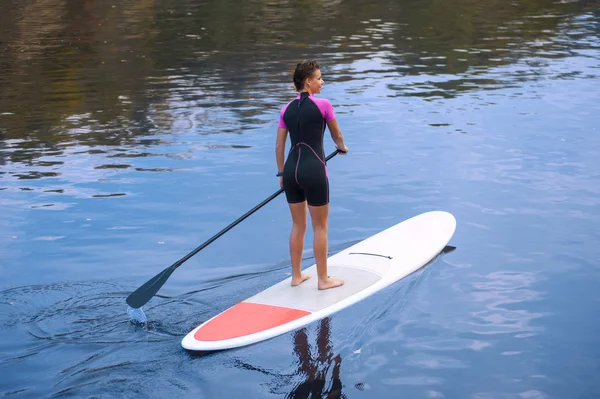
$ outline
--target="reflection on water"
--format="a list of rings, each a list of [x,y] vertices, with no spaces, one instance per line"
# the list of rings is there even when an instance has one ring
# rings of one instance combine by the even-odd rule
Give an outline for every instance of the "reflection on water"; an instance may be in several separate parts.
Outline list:
[[[296,385],[286,396],[286,398],[294,399],[311,398],[346,398],[347,396],[342,393],[343,386],[340,375],[340,370],[342,359],[340,354],[334,354],[330,337],[331,333],[330,328],[331,318],[325,318],[319,322],[316,342],[314,342],[316,350],[315,354],[312,353],[312,346],[309,342],[306,328],[293,332],[294,352],[298,360],[298,367],[296,375],[304,380]]]
[[[11,144],[0,152],[10,160],[8,174],[17,179],[39,179],[57,177],[61,171],[52,164],[71,148],[89,147],[91,155],[122,146],[150,147],[166,143],[160,136],[167,132],[177,135],[245,134],[272,121],[274,113],[288,96],[290,70],[300,56],[318,57],[324,65],[324,74],[329,82],[356,81],[347,94],[364,94],[384,79],[387,97],[411,97],[434,101],[464,94],[519,86],[524,81],[585,77],[584,71],[556,71],[556,76],[543,76],[538,72],[548,61],[570,56],[593,57],[589,50],[597,48],[598,27],[593,23],[592,4],[581,2],[520,1],[511,3],[456,0],[425,7],[416,0],[399,2],[383,1],[376,4],[355,0],[329,2],[309,8],[293,2],[256,0],[241,3],[229,1],[194,3],[153,0],[141,2],[125,1],[118,4],[96,1],[77,3],[58,0],[39,0],[1,8],[6,47],[1,56],[0,137]],[[30,164],[28,170],[18,172],[18,164]],[[53,156],[44,163],[34,160]],[[505,68],[520,63],[521,67]]]
[[[476,281],[469,291],[474,302],[485,303],[485,308],[472,313],[471,331],[477,334],[484,335],[513,333],[517,337],[530,337],[537,330],[533,324],[536,319],[542,317],[543,313],[527,311],[525,304],[537,299],[543,294],[531,288],[535,281],[534,273],[522,272],[499,272],[489,274],[484,281]]]
[[[503,3],[460,0],[426,7],[413,0],[400,3],[385,1],[373,5],[357,0],[329,2],[324,7],[304,7],[285,1],[254,0],[235,5],[233,12],[217,1],[197,4],[157,1],[109,3],[94,1],[81,4],[57,0],[40,0],[14,7],[0,7],[7,47],[0,55],[2,94],[0,98],[0,190],[16,192],[19,199],[28,191],[50,193],[64,197],[110,198],[133,195],[129,190],[116,187],[79,187],[84,182],[100,182],[110,178],[144,179],[139,173],[153,172],[164,173],[183,172],[201,168],[198,162],[183,164],[176,160],[201,160],[204,150],[249,149],[264,143],[265,137],[252,132],[274,124],[274,116],[291,91],[290,70],[300,56],[318,57],[322,62],[327,83],[353,82],[344,95],[334,93],[342,115],[361,101],[378,102],[402,97],[404,107],[419,98],[433,103],[469,94],[472,106],[432,110],[424,123],[445,132],[469,134],[478,123],[467,119],[470,112],[494,105],[507,96],[525,98],[532,95],[519,90],[523,83],[556,79],[595,79],[594,66],[549,67],[550,62],[574,56],[593,63],[599,30],[591,3],[544,1]],[[43,200],[47,209],[65,209],[67,200]],[[492,98],[490,92],[515,89]],[[36,181],[53,186],[51,190],[43,189]],[[226,144],[214,136],[232,137]],[[130,162],[115,162],[116,158],[134,159]],[[459,124],[456,115],[468,120]],[[408,116],[415,109],[408,105]]]
[[[231,385],[232,397],[538,397],[594,397],[598,339],[593,336],[596,308],[599,183],[597,123],[600,70],[600,24],[597,1],[543,0],[488,1],[348,0],[295,2],[287,0],[181,0],[103,1],[34,0],[0,3],[0,334],[0,395],[35,397],[121,395],[125,388],[144,397],[219,397],[220,387]],[[307,329],[237,351],[197,357],[182,355],[178,340],[202,320],[281,279],[272,264],[286,258],[285,203],[275,201],[185,264],[146,311],[150,322],[132,326],[123,299],[131,290],[279,188],[272,176],[274,135],[279,108],[294,96],[290,75],[297,60],[316,57],[323,63],[324,95],[333,102],[354,155],[332,165],[332,246],[359,241],[393,221],[433,208],[445,208],[457,216],[456,253],[431,270],[425,284],[416,280],[414,295],[401,296],[401,285],[317,324],[315,340]],[[235,366],[247,355],[260,374]],[[261,378],[278,385],[269,392],[262,392]]]
[[[332,341],[331,318],[327,317],[306,327],[291,332],[291,345],[285,347],[291,350],[291,361],[295,364],[295,369],[289,373],[284,373],[256,367],[241,361],[236,362],[238,367],[245,370],[259,371],[270,379],[268,385],[272,394],[279,396],[284,396],[291,399],[326,398],[332,399],[337,398],[347,398],[341,378],[342,355],[333,349]],[[315,333],[313,338],[308,338],[312,329]],[[361,390],[361,384],[357,384]]]

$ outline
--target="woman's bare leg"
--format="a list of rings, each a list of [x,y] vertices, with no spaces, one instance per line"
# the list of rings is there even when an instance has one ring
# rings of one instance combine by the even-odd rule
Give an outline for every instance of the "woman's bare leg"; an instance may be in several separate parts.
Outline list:
[[[344,284],[344,280],[330,278],[327,273],[328,234],[328,216],[329,204],[321,206],[308,206],[310,212],[314,234],[314,243],[313,247],[317,266],[318,280],[318,288],[322,290],[332,288],[338,287]]]
[[[292,220],[293,224],[290,236],[290,255],[292,266],[292,278],[291,285],[296,286],[311,277],[301,273],[301,268],[302,254],[304,246],[304,241],[307,225],[307,205],[305,200],[305,202],[289,204],[290,209],[292,216]]]

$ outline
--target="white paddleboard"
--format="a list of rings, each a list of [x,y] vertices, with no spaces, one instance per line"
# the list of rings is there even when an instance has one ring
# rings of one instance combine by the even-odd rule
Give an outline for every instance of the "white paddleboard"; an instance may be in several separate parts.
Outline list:
[[[360,301],[419,269],[438,255],[450,240],[456,230],[456,220],[452,214],[441,211],[432,211],[418,215],[386,229],[328,258],[328,275],[345,280],[343,286],[326,290],[317,290],[316,264],[302,271],[312,277],[298,286],[292,287],[290,277],[233,306],[196,327],[183,338],[182,345],[185,349],[202,351],[228,349],[256,343],[294,330],[321,319]]]

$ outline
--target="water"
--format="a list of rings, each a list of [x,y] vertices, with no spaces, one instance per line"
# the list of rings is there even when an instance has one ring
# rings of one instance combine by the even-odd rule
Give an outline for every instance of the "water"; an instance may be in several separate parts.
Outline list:
[[[0,376],[0,395],[12,397],[275,397],[420,398],[596,398],[600,391],[595,375],[600,368],[598,327],[600,264],[600,141],[597,128],[600,109],[600,15],[595,1],[438,2],[353,0],[312,3],[277,1],[88,1],[41,0],[0,5]],[[299,58],[319,58],[325,83],[321,96],[331,100],[351,153],[331,160],[330,252],[337,252],[397,222],[430,209],[452,211],[459,223],[451,244],[458,248],[396,285],[308,328],[243,349],[193,355],[181,349],[180,339],[198,323],[288,276],[289,212],[281,195],[182,265],[143,310],[147,319],[132,323],[124,298],[132,291],[278,190],[273,146],[279,109],[294,96],[290,74]],[[312,233],[307,233],[305,266],[312,264]],[[327,137],[326,152],[334,150]]]

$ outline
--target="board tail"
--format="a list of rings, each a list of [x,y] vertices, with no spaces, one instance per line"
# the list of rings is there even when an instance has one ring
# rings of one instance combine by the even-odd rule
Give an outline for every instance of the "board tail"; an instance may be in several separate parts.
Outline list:
[[[302,310],[278,306],[248,302],[241,302],[210,320],[198,329],[194,335],[194,338],[199,341],[218,341],[241,337],[271,329],[309,315],[312,313]]]

